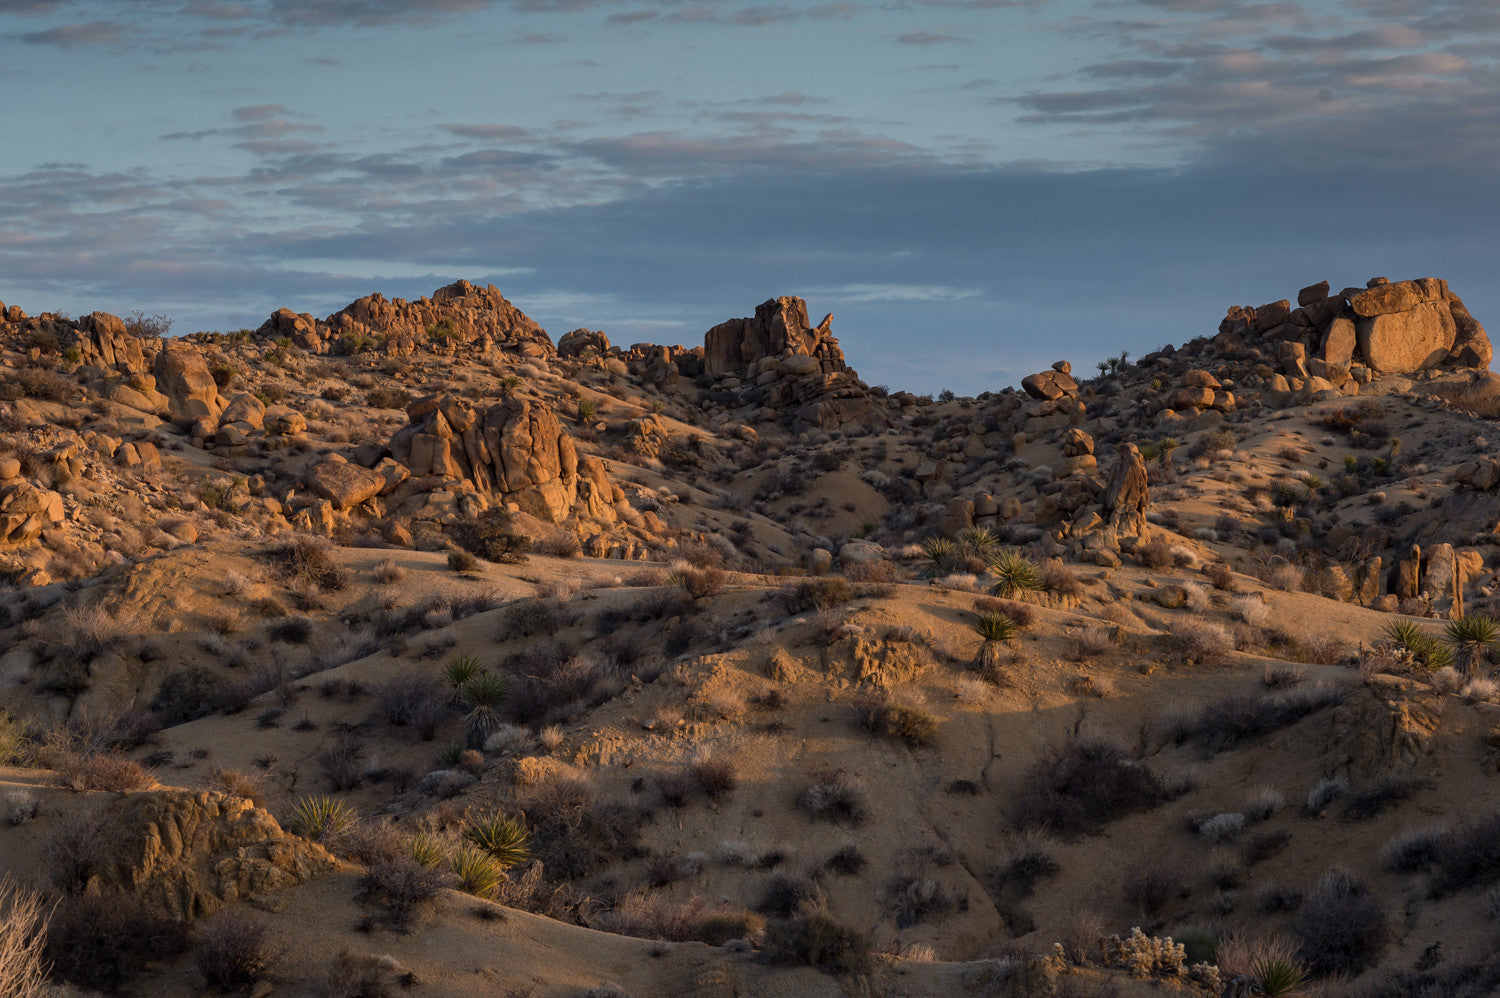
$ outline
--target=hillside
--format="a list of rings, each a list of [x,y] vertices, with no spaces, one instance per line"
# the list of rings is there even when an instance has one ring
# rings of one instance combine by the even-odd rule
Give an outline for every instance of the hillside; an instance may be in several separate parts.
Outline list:
[[[1427,278],[1332,290],[1325,281],[1281,302],[1235,308],[1194,342],[1108,361],[1087,379],[1065,362],[980,397],[923,397],[867,385],[801,298],[773,298],[688,346],[620,345],[587,328],[554,339],[497,291],[460,281],[414,303],[370,295],[323,319],[281,309],[256,330],[162,338],[153,320],[28,314],[0,303],[0,868],[55,901],[47,948],[57,982],[136,994],[200,994],[206,985],[276,995],[1089,995],[1272,990],[1272,963],[1303,971],[1320,994],[1481,996],[1500,986],[1500,689],[1489,657],[1500,638],[1500,465],[1489,443],[1500,402],[1489,337],[1444,281]]]

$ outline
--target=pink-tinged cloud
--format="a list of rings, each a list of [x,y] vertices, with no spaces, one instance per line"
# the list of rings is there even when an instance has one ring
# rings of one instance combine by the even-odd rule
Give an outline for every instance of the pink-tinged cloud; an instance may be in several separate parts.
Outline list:
[[[50,45],[62,48],[72,48],[93,45],[113,45],[121,43],[125,27],[113,21],[95,21],[86,23],[61,25],[43,31],[21,34],[21,41],[27,44],[40,45]]]

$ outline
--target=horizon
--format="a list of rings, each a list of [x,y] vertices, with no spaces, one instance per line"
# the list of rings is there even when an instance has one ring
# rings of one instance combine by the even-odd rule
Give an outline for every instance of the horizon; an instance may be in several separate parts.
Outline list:
[[[1066,358],[1082,371],[1125,348],[1134,356],[1214,332],[1226,306],[1289,299],[1304,285],[1361,286],[1370,276],[1446,278],[1482,324],[1500,313],[1488,235],[1499,219],[1490,192],[1500,104],[1500,13],[1461,1],[1322,0],[1226,4],[1189,0],[928,0],[789,8],[655,0],[630,5],[536,0],[321,0],[315,3],[58,0],[0,0],[0,76],[27,99],[8,102],[0,164],[0,301],[37,311],[168,314],[176,332],[257,327],[277,307],[324,316],[373,291],[413,300],[459,278],[494,285],[556,338],[572,328],[602,329],[616,342],[700,343],[707,328],[780,294],[802,296],[815,316],[834,313],[834,333],[865,381],[977,396]]]

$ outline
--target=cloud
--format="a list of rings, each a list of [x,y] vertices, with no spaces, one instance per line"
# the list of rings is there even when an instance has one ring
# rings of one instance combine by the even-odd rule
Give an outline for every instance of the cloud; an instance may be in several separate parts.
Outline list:
[[[94,45],[117,45],[124,41],[128,27],[113,21],[101,20],[84,23],[62,25],[36,32],[25,33],[20,36],[23,43],[34,45],[50,45],[65,49]]]
[[[899,35],[895,40],[899,44],[922,46],[928,46],[950,44],[972,44],[974,39],[954,34],[926,31],[917,31]]]
[[[438,126],[454,135],[468,139],[518,141],[527,138],[530,134],[528,129],[501,123],[478,123],[470,124],[446,123]]]

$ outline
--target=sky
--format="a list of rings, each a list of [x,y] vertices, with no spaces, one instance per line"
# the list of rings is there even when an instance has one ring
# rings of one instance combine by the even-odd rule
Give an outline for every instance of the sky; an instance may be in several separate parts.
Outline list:
[[[556,337],[584,325],[617,342],[701,343],[705,329],[782,293],[804,296],[814,322],[829,311],[847,357],[867,382],[924,392],[996,390],[1065,357],[1087,372],[1102,358],[1213,334],[1227,306],[1277,300],[1321,279],[1361,287],[1369,276],[1447,278],[1479,320],[1500,326],[1500,5],[1490,0],[823,0],[794,4],[733,0],[0,0],[0,300],[28,311],[168,314],[175,333],[258,326],[278,306],[323,316],[372,291],[413,299],[461,277],[494,285]]]

